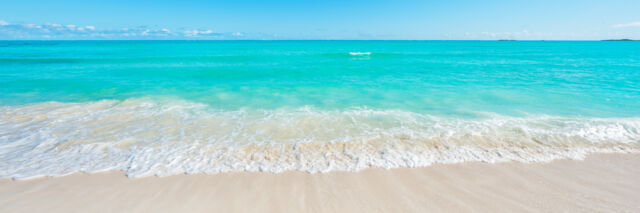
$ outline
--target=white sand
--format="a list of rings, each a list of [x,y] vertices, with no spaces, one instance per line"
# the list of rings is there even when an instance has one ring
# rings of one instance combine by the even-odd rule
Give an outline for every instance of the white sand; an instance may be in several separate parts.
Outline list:
[[[62,177],[15,181],[8,179],[0,179],[0,212],[266,212],[489,212],[640,212],[640,154],[598,154],[589,156],[585,161],[561,160],[543,164],[503,163],[499,164],[471,163],[432,166],[423,168],[381,169],[370,169],[360,172],[334,172],[322,174],[310,174],[301,172],[271,173],[230,173],[211,175],[180,175],[161,178],[126,178],[122,172],[108,172],[96,174],[78,174]]]

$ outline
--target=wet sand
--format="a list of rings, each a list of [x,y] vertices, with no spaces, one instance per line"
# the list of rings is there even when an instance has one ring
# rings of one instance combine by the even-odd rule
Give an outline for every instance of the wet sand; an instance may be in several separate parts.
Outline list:
[[[107,172],[91,174],[80,173],[62,177],[52,177],[23,180],[0,179],[0,212],[640,212],[640,154],[593,154],[583,161],[569,160],[559,160],[548,163],[468,163],[430,166],[421,168],[369,169],[359,172],[336,172],[313,174],[303,172],[267,173],[254,172],[226,173],[211,175],[178,175],[166,177],[128,178],[121,172]]]

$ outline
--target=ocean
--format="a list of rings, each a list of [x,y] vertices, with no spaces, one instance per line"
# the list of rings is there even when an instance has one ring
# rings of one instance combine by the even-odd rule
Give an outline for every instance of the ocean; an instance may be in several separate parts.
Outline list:
[[[279,172],[293,170],[309,172],[356,171],[372,167],[390,168],[427,166],[436,163],[487,162],[546,162],[556,159],[581,159],[593,152],[637,152],[640,147],[640,42],[588,41],[0,41],[0,176],[20,179],[44,176],[59,176],[79,172],[122,170],[130,177],[245,171]]]

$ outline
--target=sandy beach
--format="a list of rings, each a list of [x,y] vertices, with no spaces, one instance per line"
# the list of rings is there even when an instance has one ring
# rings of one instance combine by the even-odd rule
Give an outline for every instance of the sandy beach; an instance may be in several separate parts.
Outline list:
[[[334,1],[190,1],[57,1],[3,1],[0,10],[0,213],[277,212],[392,212],[491,212],[640,212],[640,36],[640,1]]]
[[[166,177],[128,178],[121,172],[107,172],[91,174],[75,174],[62,177],[22,180],[0,179],[0,212],[426,212],[640,212],[640,154],[593,154],[583,161],[569,160],[559,160],[548,163],[501,163],[497,164],[481,163],[468,163],[445,165],[436,165],[420,168],[403,168],[387,170],[375,168],[357,172],[335,172],[312,174],[302,172],[268,173],[255,172],[225,173],[210,175],[178,175]]]

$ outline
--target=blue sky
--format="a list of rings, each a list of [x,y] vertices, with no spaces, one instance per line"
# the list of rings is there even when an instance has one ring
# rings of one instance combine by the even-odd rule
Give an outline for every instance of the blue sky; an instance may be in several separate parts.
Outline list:
[[[640,0],[554,0],[493,0],[480,1],[466,0],[436,1],[424,0],[311,0],[301,1],[279,0],[264,1],[244,0],[224,1],[212,0],[136,1],[114,0],[82,1],[76,0],[22,0],[2,2],[0,9],[0,39],[438,39],[457,39],[488,40],[497,39],[594,40],[612,38],[625,38],[640,39]]]

